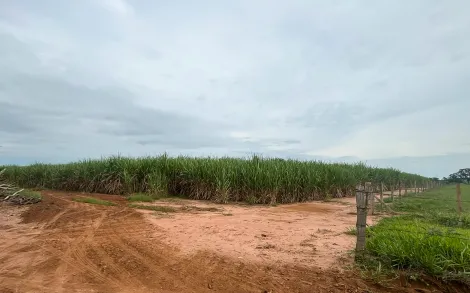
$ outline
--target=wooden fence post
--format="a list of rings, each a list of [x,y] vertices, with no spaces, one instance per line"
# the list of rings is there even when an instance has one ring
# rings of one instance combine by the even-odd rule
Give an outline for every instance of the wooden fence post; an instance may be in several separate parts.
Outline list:
[[[382,212],[384,208],[383,202],[383,199],[384,185],[382,182],[380,185],[380,196],[381,208]]]
[[[391,200],[393,203],[394,199],[394,193],[395,187],[393,183],[391,183],[391,189],[390,187],[391,192],[390,197],[391,195]]]
[[[374,185],[373,187],[371,182],[366,182],[365,185],[365,189],[367,196],[368,200],[369,200],[368,204],[369,210],[368,209],[369,214],[373,215],[375,211],[375,197],[373,196],[375,192],[376,191]]]
[[[402,184],[400,180],[399,182],[399,198],[401,198],[402,194]]]
[[[461,196],[461,192],[460,183],[457,183],[456,185],[457,201],[457,209],[459,216],[460,217],[462,213],[462,207]]]
[[[418,193],[417,190],[417,185],[415,180],[414,183],[414,193],[417,194]]]
[[[362,256],[365,249],[366,241],[366,234],[367,214],[368,192],[366,191],[366,187],[362,185],[357,186],[356,195],[357,216],[356,229],[357,234],[356,249],[356,254],[355,256],[356,260]]]

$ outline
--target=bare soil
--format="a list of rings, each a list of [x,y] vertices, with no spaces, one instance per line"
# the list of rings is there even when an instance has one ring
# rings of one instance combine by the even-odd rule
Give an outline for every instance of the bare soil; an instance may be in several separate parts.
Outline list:
[[[160,292],[372,292],[466,292],[434,281],[431,285],[393,283],[386,287],[363,280],[358,273],[347,268],[353,263],[348,251],[354,248],[355,238],[343,233],[355,224],[355,207],[349,198],[335,202],[285,205],[275,207],[234,205],[217,205],[210,203],[181,200],[158,201],[149,205],[172,206],[177,212],[165,213],[129,208],[125,199],[118,196],[44,191],[42,203],[26,207],[0,205],[0,293],[27,292],[101,292]],[[80,196],[94,197],[115,202],[116,206],[104,206],[75,202],[71,199]]]

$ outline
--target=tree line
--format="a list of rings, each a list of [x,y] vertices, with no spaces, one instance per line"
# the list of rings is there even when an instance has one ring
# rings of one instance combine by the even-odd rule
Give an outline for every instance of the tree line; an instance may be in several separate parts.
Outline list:
[[[461,183],[470,184],[470,168],[464,168],[454,173],[449,175],[448,177],[445,177],[442,179],[448,183]]]

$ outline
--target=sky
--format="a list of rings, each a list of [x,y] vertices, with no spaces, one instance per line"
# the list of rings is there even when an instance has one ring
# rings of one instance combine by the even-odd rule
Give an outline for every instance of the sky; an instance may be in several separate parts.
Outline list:
[[[271,157],[353,162],[362,161],[374,166],[391,167],[428,176],[442,177],[470,165],[470,16],[470,2],[463,0],[446,1],[428,0],[405,1],[239,0],[160,1],[156,0],[0,0],[0,164],[26,164],[38,161],[55,163],[113,155],[138,156],[161,154],[200,156],[245,156],[255,153]]]

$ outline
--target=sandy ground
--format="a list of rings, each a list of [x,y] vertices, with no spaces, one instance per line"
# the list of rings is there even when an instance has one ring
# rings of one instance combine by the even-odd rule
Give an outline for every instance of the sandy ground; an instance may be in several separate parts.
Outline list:
[[[354,197],[335,199],[328,202],[315,202],[276,206],[220,205],[208,202],[183,200],[159,201],[149,205],[154,205],[178,207],[197,207],[218,210],[213,212],[195,213],[177,213],[164,216],[158,213],[145,212],[148,221],[159,227],[159,238],[169,245],[180,247],[182,251],[189,255],[198,251],[204,250],[215,251],[224,256],[266,264],[279,262],[287,264],[308,266],[312,267],[341,269],[351,264],[353,259],[351,252],[355,245],[356,237],[344,233],[356,226],[356,205]],[[372,225],[382,216],[377,213],[368,217],[368,225]],[[389,193],[385,192],[384,198],[389,197]]]
[[[362,280],[358,275],[350,270],[343,270],[352,260],[346,252],[354,247],[354,237],[343,234],[347,229],[355,225],[355,207],[350,198],[338,202],[297,204],[272,207],[257,207],[237,205],[220,205],[190,201],[173,200],[157,204],[176,207],[179,212],[167,214],[131,209],[122,197],[105,195],[90,195],[113,201],[118,205],[110,207],[73,202],[71,198],[84,195],[48,191],[43,193],[44,202],[28,207],[0,206],[0,293],[27,292],[144,292],[378,292],[444,292],[415,287],[401,287],[385,288]]]
[[[236,206],[217,205],[208,203],[204,204],[192,201],[182,201],[180,202],[160,202],[153,205],[162,205],[169,206],[186,205],[217,209],[218,211],[194,214],[190,213],[177,213],[164,216],[158,213],[145,212],[147,220],[159,228],[157,234],[166,244],[180,247],[182,252],[189,255],[202,250],[215,251],[221,255],[234,258],[262,264],[277,263],[283,263],[295,265],[312,266],[323,268],[342,268],[346,264],[351,263],[351,255],[349,251],[354,247],[355,237],[343,233],[356,225],[355,207],[346,202],[324,203],[309,203],[288,205],[272,207]],[[369,217],[370,224],[377,217]]]

